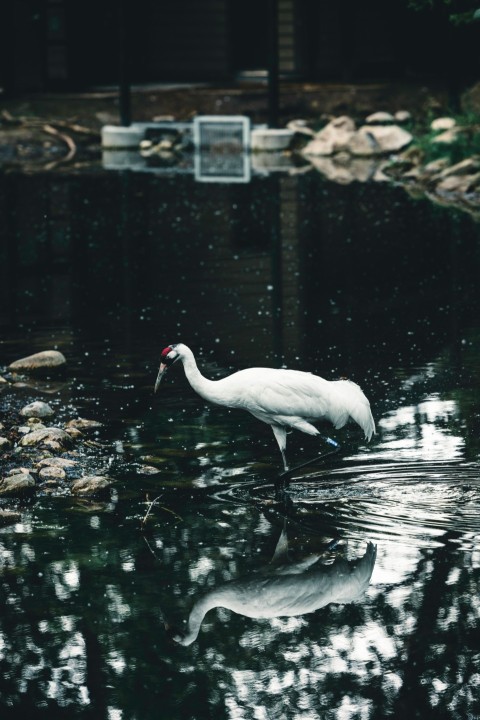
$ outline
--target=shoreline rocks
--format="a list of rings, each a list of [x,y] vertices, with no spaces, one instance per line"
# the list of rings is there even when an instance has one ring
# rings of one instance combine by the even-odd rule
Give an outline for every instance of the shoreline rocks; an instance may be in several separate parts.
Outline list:
[[[319,156],[331,156],[337,153],[345,153],[357,157],[385,156],[400,151],[406,147],[413,141],[413,137],[408,131],[394,123],[394,117],[385,113],[375,113],[366,119],[366,124],[357,129],[356,125],[353,119],[347,116],[341,116],[333,119],[323,128],[315,134],[301,151],[302,155],[307,158]],[[304,136],[308,135],[305,131],[305,127],[297,121],[297,125],[291,125]]]
[[[65,496],[69,494],[73,497],[85,499],[109,495],[115,481],[104,472],[98,472],[101,466],[105,470],[111,464],[111,454],[104,454],[105,443],[89,440],[89,433],[98,431],[103,424],[96,420],[80,417],[72,417],[53,426],[42,421],[51,422],[56,413],[50,405],[40,400],[36,400],[15,410],[9,405],[0,422],[0,527],[17,522],[21,517],[15,506],[34,498],[36,494]],[[7,387],[15,388],[14,384],[7,382]],[[8,506],[14,502],[14,509]]]
[[[309,169],[314,168],[331,181],[343,184],[354,182],[382,181],[395,182],[402,185],[417,197],[422,194],[431,201],[438,204],[454,206],[480,219],[480,158],[473,154],[457,163],[450,158],[463,154],[480,132],[480,124],[460,126],[454,118],[446,116],[434,119],[429,126],[429,131],[415,138],[414,134],[399,125],[407,123],[410,130],[413,121],[409,111],[400,110],[393,114],[382,111],[372,113],[365,118],[358,128],[352,117],[342,116],[331,119],[323,128],[316,132],[302,119],[293,120],[288,125],[295,133],[294,154],[300,155]],[[431,160],[426,159],[442,152],[443,147],[446,156]]]

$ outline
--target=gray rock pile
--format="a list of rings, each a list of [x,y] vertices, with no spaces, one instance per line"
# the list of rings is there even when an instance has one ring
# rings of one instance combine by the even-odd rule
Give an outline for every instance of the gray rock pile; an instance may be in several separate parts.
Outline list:
[[[65,384],[35,379],[36,371],[47,369],[49,379],[65,366],[65,357],[56,351],[48,351],[29,356],[13,363],[0,376],[0,527],[19,521],[22,507],[41,495],[60,496],[70,495],[82,503],[97,504],[97,500],[111,501],[115,495],[112,471],[114,455],[125,471],[145,476],[159,474],[158,467],[137,462],[125,463],[123,443],[119,441],[113,444],[104,442],[98,436],[103,424],[97,420],[73,415],[71,408],[60,407],[58,401],[47,402],[37,399],[18,407],[18,391],[35,393],[37,389],[54,393]],[[156,462],[164,461],[158,458],[141,458]]]
[[[5,413],[0,424],[0,526],[17,521],[19,517],[18,509],[7,506],[12,503],[18,504],[38,494],[62,495],[69,494],[83,498],[109,495],[113,481],[106,473],[90,472],[99,466],[109,467],[106,458],[92,457],[92,447],[99,448],[102,444],[90,439],[90,433],[102,427],[101,423],[95,420],[79,417],[73,417],[61,422],[57,418],[56,408],[42,400],[35,400],[16,410]],[[10,364],[5,377],[0,375],[0,394],[9,388],[24,387],[27,383],[18,382],[17,374],[28,375],[46,371],[50,375],[65,367],[66,359],[59,351],[44,351],[18,360]],[[28,388],[35,388],[35,380]]]
[[[354,120],[347,116],[336,117],[318,132],[314,133],[297,121],[290,123],[289,128],[311,138],[301,151],[304,157],[331,156],[337,153],[345,153],[354,157],[379,157],[398,152],[409,145],[414,137],[406,130],[395,123],[395,118],[388,113],[378,112],[367,117],[365,123],[358,128]]]
[[[459,142],[466,147],[475,134],[480,135],[480,126],[460,126],[452,117],[439,117],[432,121],[428,141],[437,154],[440,150],[445,149],[445,156],[432,162],[425,161],[425,152],[409,130],[401,126],[412,121],[409,111],[401,110],[393,114],[381,111],[368,115],[359,126],[350,116],[333,117],[319,132],[314,130],[303,120],[292,120],[288,126],[299,140],[296,151],[313,167],[330,180],[343,184],[359,181],[396,181],[410,187],[415,194],[423,193],[437,203],[454,205],[480,217],[480,158],[474,155],[454,164],[448,158],[450,147]]]

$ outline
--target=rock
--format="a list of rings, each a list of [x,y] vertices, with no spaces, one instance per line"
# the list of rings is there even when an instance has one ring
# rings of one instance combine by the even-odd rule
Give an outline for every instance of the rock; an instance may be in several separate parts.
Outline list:
[[[7,477],[0,481],[0,497],[15,497],[32,494],[35,489],[35,481],[28,471],[22,473],[17,473]]]
[[[45,418],[53,416],[55,414],[53,409],[46,403],[42,401],[35,401],[24,407],[20,410],[20,415],[30,418]]]
[[[87,430],[102,427],[102,423],[94,420],[90,420],[82,418],[78,418],[70,421],[66,424],[66,429]]]
[[[441,177],[447,177],[453,175],[459,176],[472,175],[476,173],[480,170],[480,160],[477,158],[471,157],[453,165],[445,168],[440,173]]]
[[[63,381],[53,381],[50,377],[47,381],[46,379],[39,380],[37,376],[35,379],[30,378],[26,380],[19,381],[12,383],[12,387],[31,390],[37,393],[41,392],[42,393],[52,395],[57,395],[67,387],[67,383]],[[47,375],[49,374],[46,370]]]
[[[45,458],[38,462],[36,466],[41,468],[48,467],[57,467],[62,469],[75,467],[79,462],[76,460],[60,457],[55,458]]]
[[[380,111],[370,114],[365,120],[365,124],[393,124],[395,120],[394,116],[387,112]]]
[[[147,465],[143,465],[138,468],[138,472],[141,474],[150,475],[159,474],[161,471],[157,468],[153,466]]]
[[[434,175],[440,173],[448,167],[450,167],[448,158],[439,158],[426,164],[423,168],[423,172],[428,175]]]
[[[302,152],[305,156],[326,155],[330,155],[346,149],[350,140],[354,134],[356,127],[354,121],[346,115],[335,118],[320,131],[315,136],[305,147]]]
[[[410,112],[405,110],[400,110],[395,113],[394,117],[395,121],[400,123],[404,123],[408,122],[412,120],[412,116]]]
[[[52,427],[48,427],[37,430],[34,430],[20,440],[21,447],[38,446],[49,448],[55,451],[69,447],[72,443],[72,439],[69,434],[58,428]]]
[[[75,428],[68,428],[67,426],[66,431],[71,438],[75,440],[80,438],[83,437],[83,433],[79,430]]]
[[[39,479],[44,481],[53,479],[56,480],[63,480],[67,477],[64,469],[60,467],[50,466],[43,467],[39,472]]]
[[[53,452],[60,452],[64,450],[65,449],[63,445],[57,440],[56,440],[48,438],[43,441],[42,445],[44,448],[49,450]]]
[[[4,526],[18,522],[21,520],[21,514],[17,512],[9,510],[0,509],[0,526]]]
[[[58,351],[52,350],[47,351],[43,351],[20,359],[10,364],[8,369],[12,371],[25,372],[53,369],[58,369],[66,364],[66,360],[63,354]]]
[[[19,426],[18,425],[17,430],[20,434],[25,435],[31,432],[32,428],[28,425],[24,425],[26,426]]]
[[[425,159],[425,152],[417,146],[411,145],[408,147],[399,154],[399,159],[403,161],[410,162],[414,164],[421,164]]]
[[[11,448],[12,444],[10,440],[6,437],[0,436],[0,453],[7,450]]]
[[[437,144],[437,143],[444,144],[452,144],[456,142],[459,136],[460,132],[458,127],[453,127],[447,130],[436,136],[432,138],[431,142]]]
[[[32,473],[35,472],[31,469],[27,467],[16,467],[18,468],[13,468],[7,472],[7,476],[12,476],[18,474]]]
[[[112,482],[107,476],[85,476],[73,482],[71,490],[74,495],[85,497],[86,496],[92,496],[106,491],[111,486]]]
[[[387,126],[375,125],[370,126],[362,126],[351,138],[348,144],[348,150],[353,155],[363,156],[382,155],[397,152],[411,143],[413,138],[410,133],[396,125]]]
[[[437,192],[458,192],[461,188],[463,183],[463,179],[455,176],[450,176],[438,182],[435,188]]]
[[[430,125],[431,130],[436,131],[444,131],[449,130],[456,126],[456,122],[454,118],[448,117],[441,117],[433,120]]]
[[[392,172],[392,168],[389,167],[387,170],[389,177],[397,177],[403,180],[414,180],[414,181],[422,179],[424,175],[421,167],[414,166],[406,170],[401,168],[401,166],[398,168],[394,167],[394,171],[398,170],[401,172]]]
[[[450,175],[441,179],[436,185],[434,190],[438,193],[456,193],[463,194],[469,192],[472,188],[477,187],[480,179],[480,173],[473,175]]]
[[[298,119],[294,119],[287,123],[287,128],[291,130],[296,133],[304,135],[310,137],[315,137],[315,133],[312,129],[308,127],[305,120]]]
[[[36,429],[45,428],[46,426],[42,423],[40,419],[35,417],[32,417],[27,420],[27,425],[29,425],[32,429]]]
[[[377,161],[373,159],[357,158],[352,158],[348,153],[340,153],[330,157],[311,157],[312,165],[327,178],[332,181],[341,184],[348,184],[354,181],[366,182],[374,177],[377,169],[376,165]]]

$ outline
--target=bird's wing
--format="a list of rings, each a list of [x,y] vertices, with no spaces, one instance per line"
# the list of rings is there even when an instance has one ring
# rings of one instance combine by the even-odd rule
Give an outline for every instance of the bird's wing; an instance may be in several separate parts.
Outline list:
[[[348,380],[328,381],[320,377],[306,372],[283,369],[252,368],[235,373],[219,382],[223,383],[228,406],[246,409],[260,419],[268,423],[289,424],[288,418],[314,420],[327,419],[338,429],[344,426],[350,417],[361,426],[368,440],[375,432],[375,425],[368,400],[358,385]]]
[[[263,372],[257,372],[246,376],[248,383],[243,389],[241,402],[239,406],[243,407],[253,413],[269,415],[293,416],[307,418],[320,418],[328,415],[329,403],[329,391],[328,382],[316,376],[299,371],[287,370],[271,370]]]

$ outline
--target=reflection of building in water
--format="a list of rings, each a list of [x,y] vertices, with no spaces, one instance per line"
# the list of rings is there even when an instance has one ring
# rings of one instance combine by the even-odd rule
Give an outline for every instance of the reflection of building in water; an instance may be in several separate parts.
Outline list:
[[[68,322],[71,316],[71,281],[72,277],[71,256],[72,247],[71,243],[70,184],[64,177],[54,175],[8,176],[0,178],[1,195],[6,201],[0,205],[0,234],[4,240],[0,245],[0,323],[5,324],[46,322],[54,324]]]
[[[452,217],[447,210],[433,210],[428,204],[412,204],[401,189],[375,184],[341,186],[323,182],[316,174],[253,176],[250,183],[197,183],[191,174],[175,176],[97,170],[82,174],[3,175],[0,181],[0,232],[7,240],[0,245],[0,321],[4,327],[24,323],[80,329],[87,339],[115,336],[126,352],[184,340],[199,354],[214,350],[217,363],[238,368],[250,365],[284,363],[306,369],[349,373],[348,358],[338,370],[335,363],[340,353],[355,358],[355,367],[371,363],[371,347],[383,336],[386,351],[396,358],[406,347],[399,324],[414,332],[430,327],[433,337],[440,323],[443,335],[436,333],[439,343],[450,327],[438,307],[457,309],[464,323],[478,310],[476,286],[477,268],[473,253],[477,231],[468,217]],[[416,230],[421,224],[423,252],[419,255]],[[451,267],[443,260],[455,250],[455,264]]]

